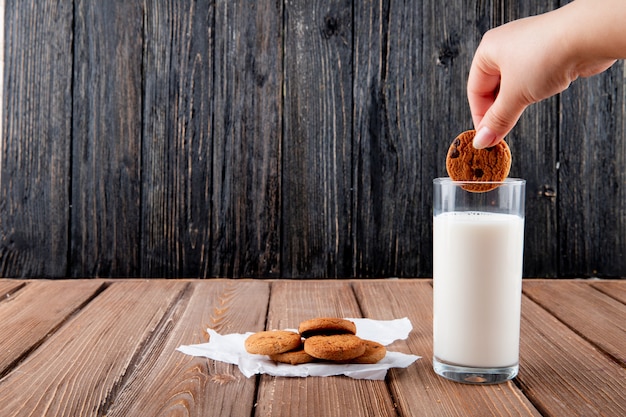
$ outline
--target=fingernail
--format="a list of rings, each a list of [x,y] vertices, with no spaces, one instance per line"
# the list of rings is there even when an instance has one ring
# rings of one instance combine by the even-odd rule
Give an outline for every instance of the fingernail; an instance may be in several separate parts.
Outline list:
[[[481,149],[486,148],[493,145],[496,139],[496,134],[491,131],[488,127],[484,126],[479,129],[476,134],[473,141],[473,145],[475,149]]]

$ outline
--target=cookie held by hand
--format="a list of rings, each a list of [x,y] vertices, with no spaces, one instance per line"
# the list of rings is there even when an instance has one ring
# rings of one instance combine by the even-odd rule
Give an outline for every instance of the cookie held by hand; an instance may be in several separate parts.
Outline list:
[[[464,181],[485,182],[485,184],[468,184],[463,186],[464,189],[473,192],[485,192],[497,188],[498,184],[493,183],[504,181],[509,174],[511,165],[511,153],[508,144],[503,140],[491,147],[483,149],[475,149],[473,146],[473,141],[475,134],[475,130],[469,130],[462,133],[456,137],[450,146],[446,158],[446,167],[449,177],[455,181]]]

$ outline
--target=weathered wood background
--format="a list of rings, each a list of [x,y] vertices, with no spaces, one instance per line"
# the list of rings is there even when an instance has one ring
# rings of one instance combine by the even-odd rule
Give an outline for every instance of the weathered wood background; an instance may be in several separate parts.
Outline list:
[[[211,1],[139,0],[6,0],[0,174],[0,277],[117,276],[174,277],[423,277],[432,275],[432,178],[445,175],[444,158],[449,141],[472,124],[464,90],[472,55],[485,31],[506,21],[558,8],[560,1],[378,0],[215,0]],[[604,74],[574,83],[565,93],[529,108],[508,139],[514,158],[511,175],[528,179],[525,277],[626,276],[626,101],[624,64],[620,61]]]

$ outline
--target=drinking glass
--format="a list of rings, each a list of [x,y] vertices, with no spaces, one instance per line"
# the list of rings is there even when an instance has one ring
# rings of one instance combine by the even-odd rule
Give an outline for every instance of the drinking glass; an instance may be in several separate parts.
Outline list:
[[[515,377],[518,373],[522,274],[523,260],[525,180],[512,178],[499,182],[460,182],[438,177],[434,182],[433,223],[433,286],[434,300],[433,341],[434,347],[433,366],[436,373],[453,381],[477,384],[490,384],[503,382]],[[493,188],[489,191],[475,192],[486,188]]]

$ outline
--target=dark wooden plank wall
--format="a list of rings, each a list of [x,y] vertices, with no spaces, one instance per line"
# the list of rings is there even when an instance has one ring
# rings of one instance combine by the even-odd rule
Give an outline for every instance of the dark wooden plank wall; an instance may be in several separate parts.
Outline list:
[[[453,136],[472,126],[464,88],[473,53],[485,31],[504,22],[556,8],[560,2],[468,1],[323,0],[189,1],[6,0],[5,44],[0,167],[0,275],[12,277],[113,276],[179,277],[423,277],[432,275],[431,179],[445,174],[444,154]],[[603,75],[575,82],[567,92],[529,108],[508,139],[514,158],[512,175],[528,179],[525,276],[560,277],[583,276],[626,277],[626,101],[622,61]]]

